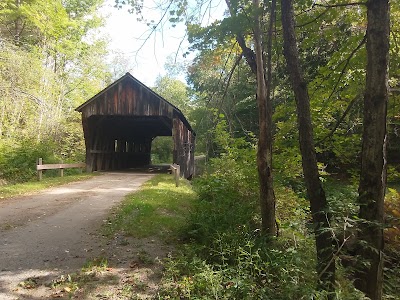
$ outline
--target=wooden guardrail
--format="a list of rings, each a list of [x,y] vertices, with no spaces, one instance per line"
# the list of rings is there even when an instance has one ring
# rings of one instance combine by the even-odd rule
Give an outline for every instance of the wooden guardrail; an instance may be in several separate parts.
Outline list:
[[[86,167],[86,164],[84,163],[78,163],[66,164],[62,163],[58,164],[43,164],[43,162],[42,158],[39,158],[37,162],[37,166],[36,167],[38,175],[38,179],[39,181],[43,179],[42,178],[43,170],[58,169],[60,170],[60,176],[63,177],[64,173],[64,169],[73,168],[80,168],[82,169]]]
[[[180,167],[179,165],[174,163],[175,164],[170,165],[171,171],[174,176],[176,185],[177,188],[179,186],[180,172]]]

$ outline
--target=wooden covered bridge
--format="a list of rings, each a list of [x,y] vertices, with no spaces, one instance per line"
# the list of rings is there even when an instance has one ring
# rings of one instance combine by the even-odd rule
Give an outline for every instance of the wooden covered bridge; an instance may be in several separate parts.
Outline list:
[[[173,153],[173,162],[180,165],[181,175],[188,178],[194,174],[194,155],[195,133],[181,111],[176,107],[136,79],[130,73],[126,74],[99,93],[78,107],[77,111],[82,113],[82,120],[86,149],[86,161],[87,171],[117,170],[141,167],[145,167],[151,164],[151,151],[152,141],[158,136],[172,136],[174,144]]]

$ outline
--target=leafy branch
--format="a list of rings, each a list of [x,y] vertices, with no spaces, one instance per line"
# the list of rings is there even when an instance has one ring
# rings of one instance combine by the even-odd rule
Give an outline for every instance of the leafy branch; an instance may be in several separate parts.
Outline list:
[[[331,137],[335,132],[339,126],[343,121],[347,115],[351,110],[355,103],[357,103],[357,101],[361,100],[360,95],[358,95],[352,99],[348,105],[346,109],[342,115],[337,121],[335,125],[326,136],[316,143],[316,146],[320,145],[322,143],[327,139]]]
[[[340,82],[343,77],[348,66],[351,60],[358,51],[366,42],[366,40],[367,36],[365,34],[363,38],[361,41],[355,49],[353,49],[353,50],[344,62],[345,62],[345,64],[342,69],[338,79],[336,82],[334,87],[332,91],[327,100],[329,101],[333,95],[336,91],[337,87],[339,86]],[[343,62],[344,61],[340,62],[343,63]]]
[[[367,5],[367,2],[351,2],[349,3],[345,3],[329,4],[323,4],[313,3],[312,7],[318,6],[321,7],[329,8],[342,7],[354,6]]]

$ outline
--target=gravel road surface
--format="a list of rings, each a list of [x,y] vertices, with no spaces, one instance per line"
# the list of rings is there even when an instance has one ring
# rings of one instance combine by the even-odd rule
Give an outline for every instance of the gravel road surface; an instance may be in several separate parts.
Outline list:
[[[151,178],[152,174],[122,173],[104,173],[84,181],[67,184],[59,187],[49,189],[34,195],[13,198],[0,201],[0,299],[39,299],[32,294],[27,298],[18,293],[18,284],[29,278],[44,278],[73,271],[81,267],[89,259],[101,255],[102,247],[98,230],[107,217],[111,208],[123,200],[125,195],[138,189],[143,183]]]

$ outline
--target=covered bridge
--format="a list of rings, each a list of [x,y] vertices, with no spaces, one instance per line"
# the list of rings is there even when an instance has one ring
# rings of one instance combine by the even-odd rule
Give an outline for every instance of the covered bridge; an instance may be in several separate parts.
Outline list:
[[[172,136],[174,145],[173,152],[173,162],[180,165],[181,175],[187,178],[193,175],[194,169],[194,153],[195,133],[181,111],[176,107],[136,79],[130,73],[126,74],[99,93],[78,107],[77,111],[82,113],[82,120],[86,149],[86,159],[87,171],[116,170],[149,166],[151,162],[151,148],[153,139],[158,136]]]

